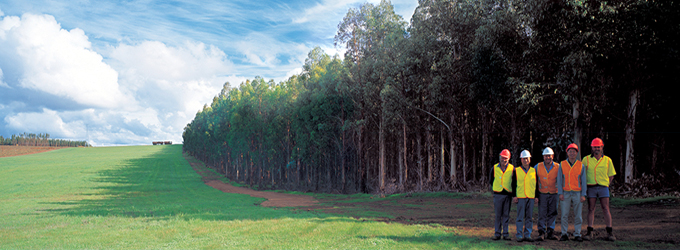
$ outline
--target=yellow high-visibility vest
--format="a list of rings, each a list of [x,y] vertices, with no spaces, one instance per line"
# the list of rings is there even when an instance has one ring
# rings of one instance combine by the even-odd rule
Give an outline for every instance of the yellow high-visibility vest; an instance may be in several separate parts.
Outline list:
[[[536,172],[535,168],[529,167],[526,173],[522,167],[516,167],[517,183],[517,187],[516,192],[517,198],[535,198],[536,182]]]
[[[494,192],[500,192],[504,189],[509,192],[512,192],[512,178],[514,170],[514,166],[512,164],[508,164],[506,168],[505,172],[501,171],[499,164],[494,164],[494,175],[493,188],[492,188]]]
[[[589,155],[584,157],[582,161],[582,165],[586,167],[587,172],[586,173],[587,185],[593,185],[610,186],[609,177],[616,175],[616,172],[613,165],[612,160],[608,157],[603,155],[598,161],[593,155]]]

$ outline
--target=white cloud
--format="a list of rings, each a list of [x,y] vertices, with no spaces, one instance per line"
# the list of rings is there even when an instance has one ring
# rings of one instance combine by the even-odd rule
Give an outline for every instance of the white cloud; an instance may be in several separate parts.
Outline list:
[[[11,88],[8,84],[3,81],[4,75],[2,70],[0,67],[0,87]]]
[[[54,138],[75,138],[80,137],[83,141],[85,134],[78,131],[84,127],[82,121],[76,121],[66,124],[55,110],[43,109],[42,113],[35,112],[21,113],[5,117],[5,121],[8,127],[20,131],[39,131],[39,133],[48,133]]]
[[[206,103],[210,103],[213,97],[218,94],[224,83],[228,81],[236,85],[246,78],[225,75],[233,70],[233,65],[227,58],[224,52],[214,46],[209,46],[199,42],[187,42],[180,46],[169,46],[163,43],[155,41],[146,41],[134,45],[124,44],[111,48],[106,59],[120,74],[119,81],[123,89],[137,100],[139,105],[127,107],[126,119],[130,121],[137,120],[141,124],[153,131],[151,135],[156,139],[180,141],[183,128],[193,119],[196,112]]]
[[[82,30],[76,28],[69,31],[62,29],[53,16],[43,15],[24,14],[17,25],[16,18],[6,17],[0,25],[4,30],[0,41],[0,45],[8,50],[4,53],[14,56],[18,64],[24,69],[18,83],[21,87],[38,90],[51,94],[67,98],[84,105],[99,107],[117,107],[122,103],[130,100],[120,92],[117,80],[117,72],[103,62],[102,56],[92,50],[88,38]]]

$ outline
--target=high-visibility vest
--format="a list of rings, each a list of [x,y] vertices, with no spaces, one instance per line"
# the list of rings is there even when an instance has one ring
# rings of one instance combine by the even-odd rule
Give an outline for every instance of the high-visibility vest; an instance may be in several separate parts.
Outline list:
[[[582,166],[581,161],[577,160],[572,167],[567,160],[563,160],[560,164],[562,171],[563,176],[564,174],[563,189],[565,191],[581,191],[582,189],[581,184],[580,186],[581,181],[579,177],[582,171]]]
[[[609,186],[609,177],[616,175],[616,172],[613,165],[612,160],[608,157],[603,155],[598,161],[594,156],[589,155],[583,158],[582,163],[586,168],[586,173],[587,185],[594,185]]]
[[[557,188],[556,183],[558,171],[558,167],[556,167],[554,162],[553,168],[548,173],[543,163],[542,162],[537,165],[536,169],[539,180],[539,192],[544,193],[557,194]]]
[[[517,183],[517,187],[516,192],[517,198],[535,198],[536,182],[536,172],[535,168],[529,167],[526,173],[522,167],[517,167],[516,169]]]
[[[501,171],[499,164],[494,164],[494,175],[493,188],[492,188],[494,192],[502,192],[503,189],[511,193],[512,191],[512,177],[514,170],[514,166],[510,163],[506,168],[505,172]]]

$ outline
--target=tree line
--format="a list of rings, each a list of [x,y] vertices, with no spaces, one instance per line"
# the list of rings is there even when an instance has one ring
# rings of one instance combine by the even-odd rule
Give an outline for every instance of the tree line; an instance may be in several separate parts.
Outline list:
[[[582,156],[589,153],[590,140],[598,136],[605,141],[605,154],[612,158],[617,168],[616,181],[627,183],[645,173],[677,179],[679,171],[673,152],[678,149],[678,112],[674,110],[673,89],[678,82],[679,4],[673,1],[503,0],[421,0],[409,23],[395,13],[391,2],[383,0],[378,6],[368,3],[349,10],[338,26],[334,44],[347,49],[343,57],[326,55],[318,46],[309,53],[301,73],[279,83],[258,77],[233,87],[227,82],[210,105],[205,105],[183,131],[184,150],[233,180],[265,188],[333,192],[399,192],[417,190],[466,190],[475,184],[483,183],[502,149],[507,148],[513,153],[512,163],[517,165],[519,152],[526,148],[534,154],[533,165],[542,160],[540,151],[547,146],[554,148],[556,160],[564,159],[566,146],[573,142],[580,146]]]
[[[24,132],[24,133],[17,135],[11,135],[11,137],[7,138],[0,136],[0,145],[25,146],[57,147],[92,147],[87,141],[76,141],[61,139],[56,139],[50,138],[50,134],[46,133],[41,133],[37,134]]]

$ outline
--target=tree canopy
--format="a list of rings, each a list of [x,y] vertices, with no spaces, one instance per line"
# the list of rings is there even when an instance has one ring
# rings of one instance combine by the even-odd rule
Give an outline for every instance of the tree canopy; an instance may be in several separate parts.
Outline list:
[[[547,146],[554,148],[556,160],[564,160],[566,145],[576,142],[582,155],[589,154],[589,141],[598,136],[605,141],[605,153],[613,159],[620,182],[628,182],[646,173],[677,179],[680,170],[671,152],[678,149],[677,114],[672,108],[672,86],[678,82],[678,65],[679,4],[672,1],[640,1],[537,0],[521,1],[495,0],[421,0],[409,24],[396,14],[390,2],[384,0],[376,5],[368,3],[349,10],[339,26],[334,43],[347,49],[344,57],[327,55],[318,47],[309,52],[301,73],[279,83],[258,77],[233,88],[228,82],[210,105],[206,105],[183,130],[184,150],[236,181],[267,188],[332,192],[398,192],[416,190],[465,190],[488,179],[488,168],[498,160],[498,152],[507,147],[513,154],[512,162],[517,163],[520,151],[526,149],[536,156]],[[533,165],[542,159],[534,156]]]

